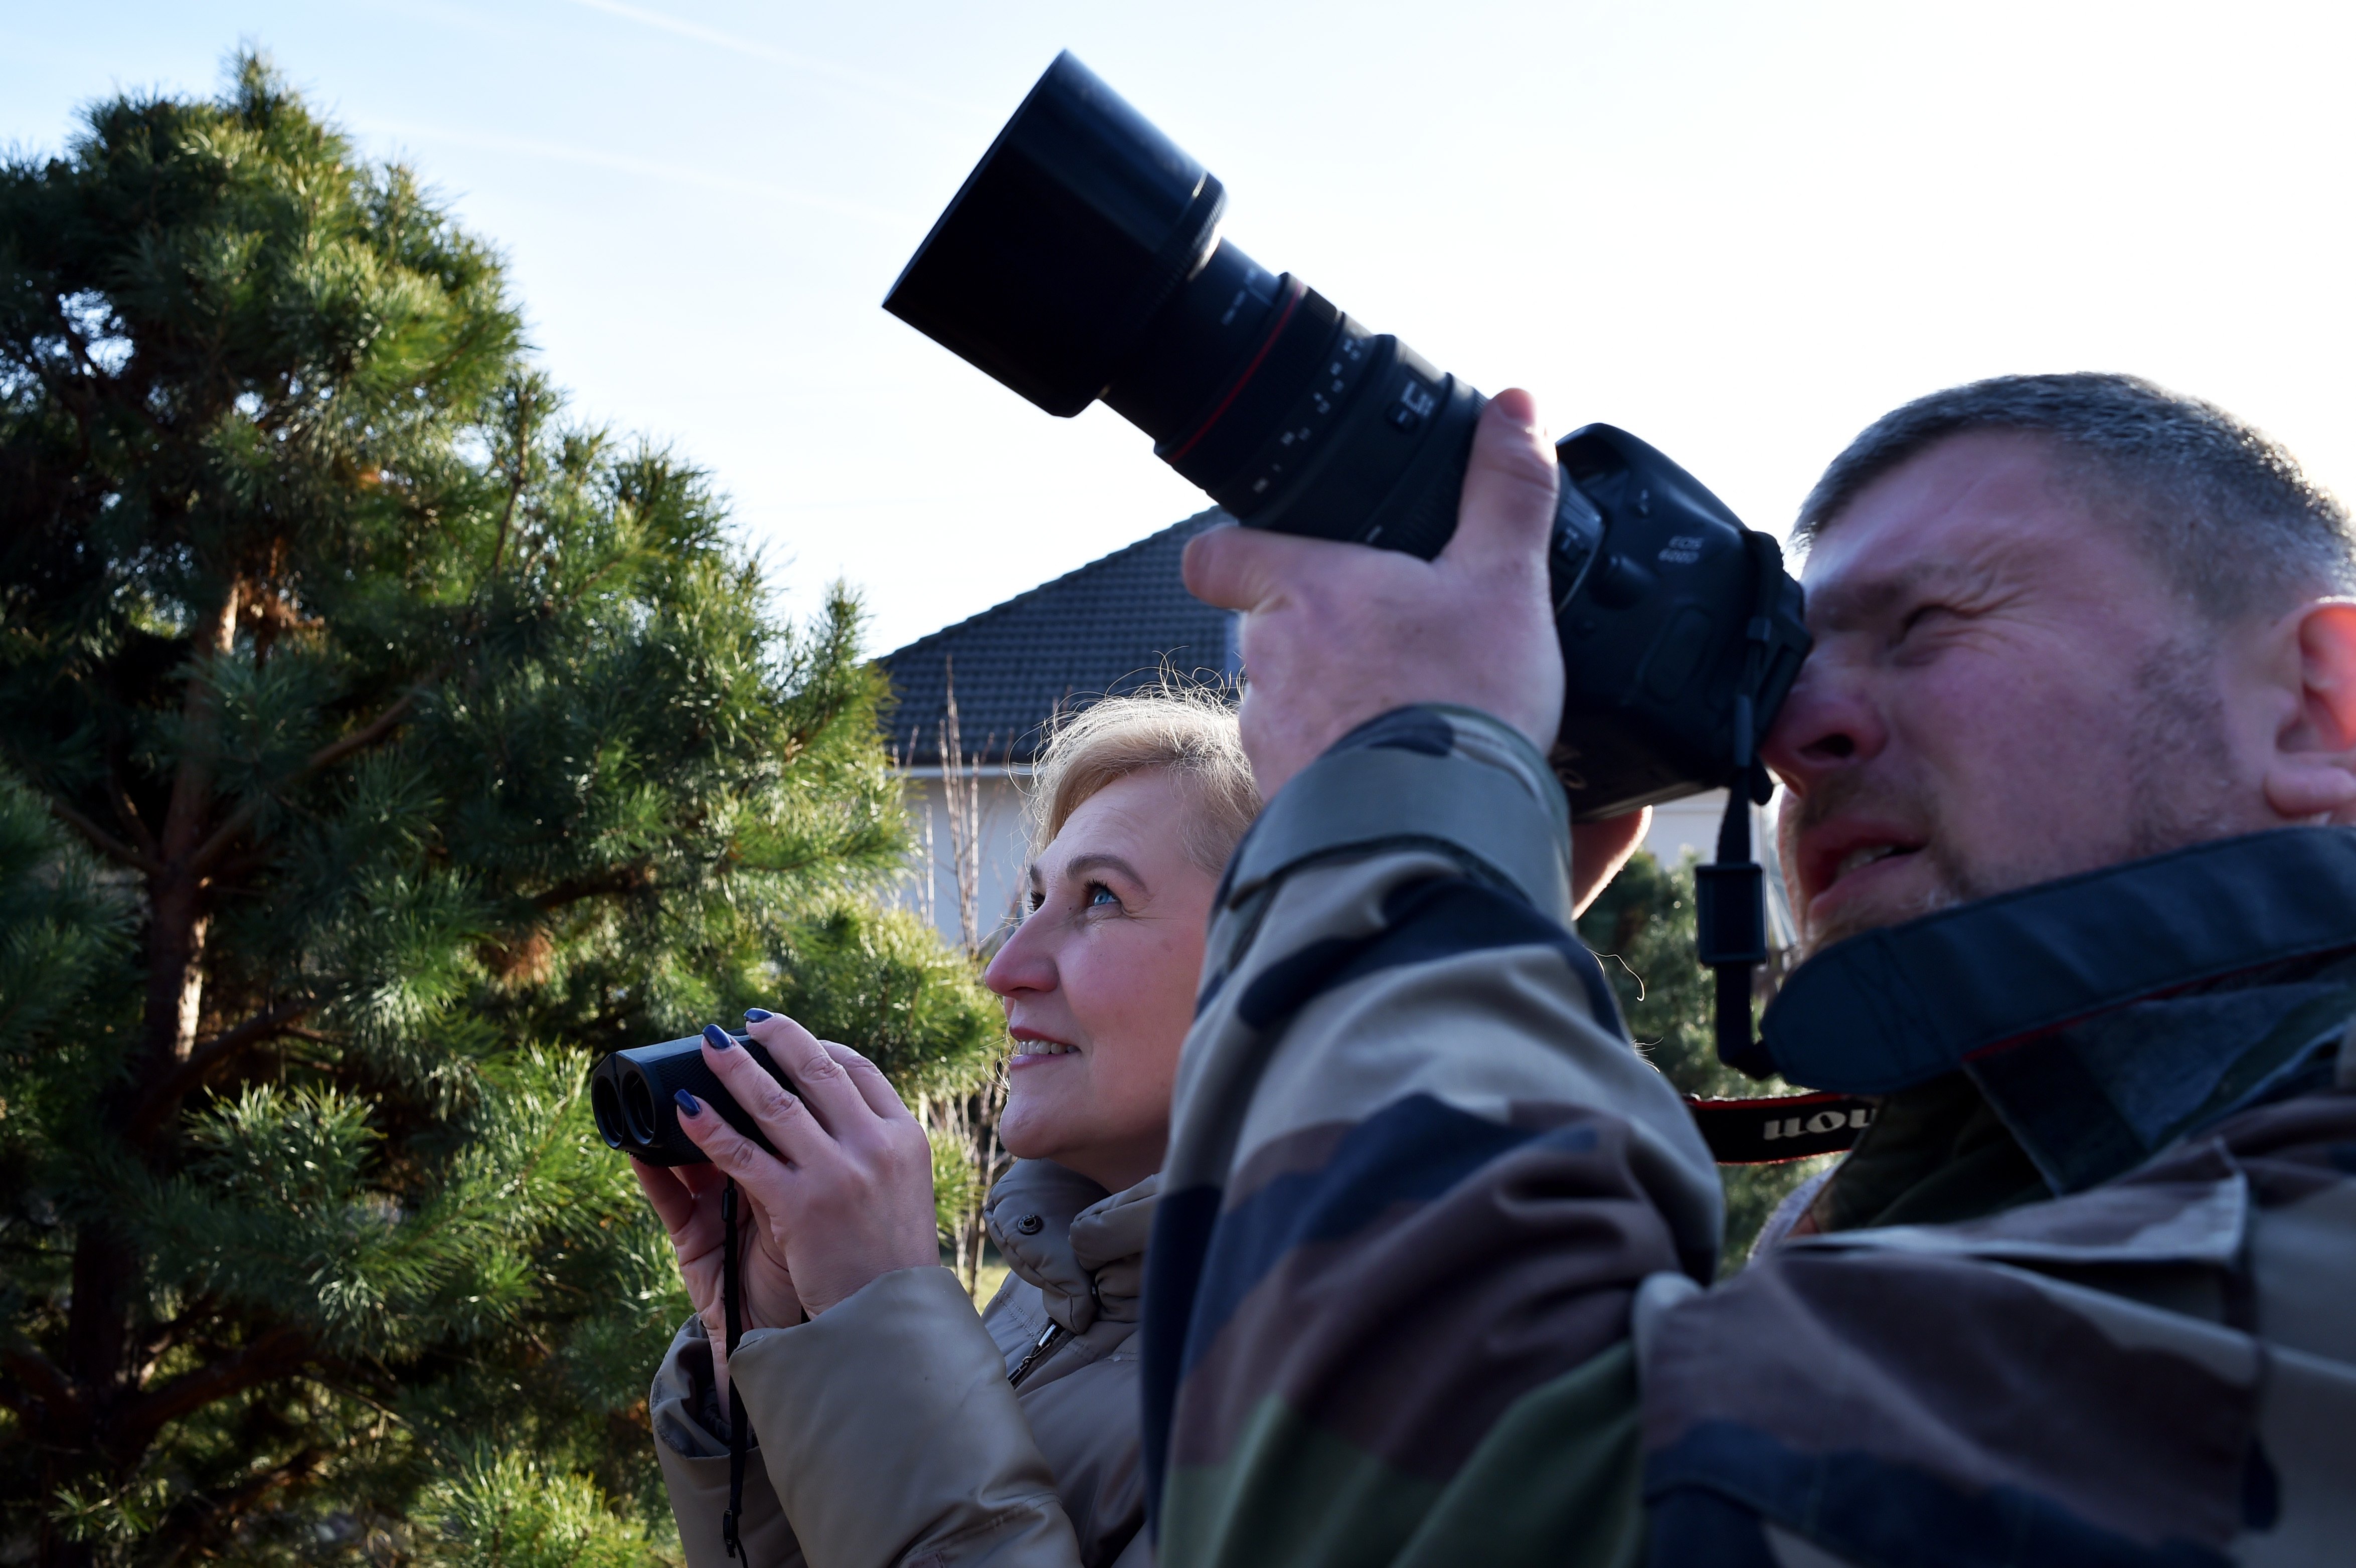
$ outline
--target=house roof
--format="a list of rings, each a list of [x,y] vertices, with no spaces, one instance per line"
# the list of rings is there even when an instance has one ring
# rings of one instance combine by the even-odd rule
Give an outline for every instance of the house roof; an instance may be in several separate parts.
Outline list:
[[[938,766],[942,762],[941,731],[952,680],[958,714],[958,750],[992,762],[1029,763],[1044,739],[1044,725],[1060,708],[1148,685],[1165,669],[1207,680],[1230,674],[1235,667],[1229,613],[1205,605],[1186,592],[1180,580],[1180,558],[1187,539],[1226,517],[1214,508],[1199,514],[881,657],[898,700],[886,720],[887,743],[903,766]]]

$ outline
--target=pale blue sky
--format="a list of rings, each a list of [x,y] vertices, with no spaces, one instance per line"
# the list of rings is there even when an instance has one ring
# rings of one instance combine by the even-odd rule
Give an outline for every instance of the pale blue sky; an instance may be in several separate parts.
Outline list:
[[[407,157],[506,253],[543,360],[585,415],[662,437],[714,471],[797,608],[838,572],[863,588],[885,649],[1133,539],[1201,504],[1115,416],[1051,421],[881,312],[878,303],[933,218],[1055,50],[1068,46],[1224,179],[1237,241],[1482,387],[1531,386],[1556,429],[1607,418],[1669,450],[1756,524],[1780,529],[1823,462],[1874,414],[1929,388],[2003,370],[2128,368],[2216,400],[2278,434],[2343,496],[2356,495],[2356,309],[2350,297],[2352,27],[2346,6],[1806,4],[1056,4],[810,5],[619,0],[206,0],[70,5],[0,5],[0,139],[22,149],[59,146],[76,106],[121,86],[213,92],[226,51],[251,37],[377,155]]]

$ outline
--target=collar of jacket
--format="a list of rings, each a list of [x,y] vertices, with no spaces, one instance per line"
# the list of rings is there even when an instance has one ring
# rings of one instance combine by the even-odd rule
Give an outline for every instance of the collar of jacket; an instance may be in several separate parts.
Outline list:
[[[1156,1174],[1116,1195],[1069,1169],[1046,1160],[1019,1160],[991,1189],[983,1215],[990,1235],[1014,1274],[1040,1289],[1050,1318],[1072,1333],[1084,1333],[1097,1319],[1134,1322],[1140,1317],[1143,1260],[1160,1179]]]
[[[2331,955],[2356,950],[2356,828],[2286,828],[2213,842],[1997,896],[1842,942],[1796,968],[1764,1015],[1761,1039],[1785,1078],[1811,1088],[1861,1094],[1891,1094],[1960,1069],[1970,1074],[2056,1190],[2072,1190],[2116,1172],[2197,1125],[2257,1097],[2346,1024],[2351,982],[2317,972]]]

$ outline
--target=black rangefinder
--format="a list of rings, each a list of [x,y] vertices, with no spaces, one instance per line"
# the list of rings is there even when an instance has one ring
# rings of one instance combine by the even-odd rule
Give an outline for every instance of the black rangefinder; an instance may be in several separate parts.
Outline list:
[[[712,1072],[701,1054],[702,1038],[696,1036],[610,1053],[596,1065],[591,1075],[592,1108],[597,1129],[608,1146],[655,1166],[679,1166],[707,1162],[708,1157],[689,1139],[679,1125],[676,1092],[684,1088],[704,1104],[715,1107],[730,1126],[772,1154],[777,1153],[754,1121]],[[759,1042],[742,1033],[730,1036],[761,1069],[790,1089],[790,1080]]]
[[[917,251],[886,299],[886,308],[1049,412],[1068,418],[1098,399],[1155,439],[1155,452],[1245,525],[1435,556],[1452,534],[1481,394],[1387,335],[1375,335],[1290,274],[1271,274],[1218,233],[1226,197],[1219,182],[1066,52],[1049,68]],[[1578,818],[1590,819],[1747,780],[1764,799],[1756,751],[1808,647],[1800,592],[1771,537],[1750,530],[1698,482],[1650,445],[1607,425],[1589,425],[1558,443],[1565,479],[1550,558],[1551,590],[1569,679],[1556,763]]]

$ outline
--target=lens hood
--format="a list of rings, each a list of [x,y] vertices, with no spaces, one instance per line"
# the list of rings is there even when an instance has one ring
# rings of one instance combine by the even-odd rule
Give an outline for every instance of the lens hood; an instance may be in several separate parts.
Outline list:
[[[889,311],[1051,413],[1073,417],[1101,395],[1170,293],[1210,254],[1226,197],[1218,181],[1066,51],[1059,55],[991,147],[900,276],[884,304]]]

